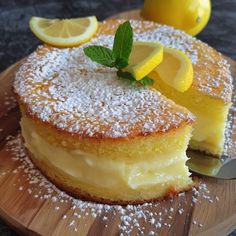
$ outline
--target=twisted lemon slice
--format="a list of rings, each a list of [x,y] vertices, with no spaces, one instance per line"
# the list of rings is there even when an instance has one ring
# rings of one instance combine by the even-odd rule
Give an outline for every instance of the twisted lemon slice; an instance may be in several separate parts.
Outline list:
[[[29,23],[31,31],[41,40],[46,43],[54,46],[61,47],[71,47],[79,45],[89,40],[95,33],[98,27],[98,22],[95,16],[91,16],[89,17],[69,19],[49,19],[37,17],[32,17]]]
[[[134,76],[136,80],[140,80],[151,72],[156,66],[160,64],[163,58],[163,47],[161,44],[153,42],[134,42],[132,50],[129,59],[129,66],[128,66],[124,69],[129,72]]]
[[[193,79],[193,69],[191,61],[187,56],[186,54],[179,50],[170,48],[164,48],[163,60],[154,70],[163,81],[164,82],[170,86],[181,92],[183,92],[189,89],[192,83]]]

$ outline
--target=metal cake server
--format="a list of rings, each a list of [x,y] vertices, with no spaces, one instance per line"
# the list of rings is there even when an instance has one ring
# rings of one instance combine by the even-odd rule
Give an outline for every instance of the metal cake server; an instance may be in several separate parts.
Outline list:
[[[223,156],[219,159],[212,156],[206,155],[206,154],[195,151],[188,151],[187,154],[190,159],[186,163],[189,168],[191,172],[196,173],[201,175],[219,179],[236,179],[236,158],[231,158],[227,156]]]

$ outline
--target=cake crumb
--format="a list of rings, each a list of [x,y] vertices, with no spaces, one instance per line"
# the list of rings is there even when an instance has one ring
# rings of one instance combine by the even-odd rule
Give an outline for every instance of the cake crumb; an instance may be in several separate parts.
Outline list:
[[[182,208],[178,210],[178,212],[180,215],[183,214],[184,210],[184,208],[183,210]]]

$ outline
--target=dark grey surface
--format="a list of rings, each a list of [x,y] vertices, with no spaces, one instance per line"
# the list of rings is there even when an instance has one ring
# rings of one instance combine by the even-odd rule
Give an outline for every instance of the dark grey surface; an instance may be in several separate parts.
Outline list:
[[[142,0],[60,0],[12,0],[8,1],[4,0],[0,0],[0,33],[1,37],[0,44],[0,71],[1,71],[14,62],[33,51],[39,42],[32,34],[29,30],[28,24],[30,16],[34,15],[48,17],[74,17],[90,15],[97,15],[100,20],[121,11],[138,7],[142,5]],[[212,3],[213,6],[212,15],[209,23],[202,33],[198,37],[226,55],[236,59],[235,45],[236,41],[236,0],[213,0]]]
[[[74,17],[92,15],[96,15],[100,21],[101,20],[118,12],[139,7],[143,1],[141,0],[56,0],[0,0],[0,33],[1,37],[0,42],[0,72],[16,61],[27,55],[35,49],[39,42],[32,34],[29,30],[28,25],[29,18],[34,15],[48,17]],[[236,60],[236,53],[235,49],[236,39],[236,0],[212,0],[213,9],[210,21],[206,28],[198,36],[198,38],[209,44],[226,55]],[[16,234],[0,220],[0,236],[15,236]],[[236,236],[236,232],[230,235],[232,236]]]

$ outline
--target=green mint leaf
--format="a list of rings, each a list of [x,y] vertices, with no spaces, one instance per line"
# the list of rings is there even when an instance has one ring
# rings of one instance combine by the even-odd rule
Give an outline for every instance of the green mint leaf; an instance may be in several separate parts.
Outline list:
[[[118,69],[117,74],[118,77],[127,79],[131,81],[131,85],[137,85],[146,86],[150,86],[154,84],[154,81],[152,79],[147,76],[146,76],[140,80],[138,82],[131,73],[122,71]]]
[[[114,42],[112,51],[117,61],[123,60],[121,61],[127,62],[123,64],[120,64],[118,61],[117,65],[118,68],[122,68],[126,67],[124,65],[126,64],[127,66],[128,62],[129,56],[131,52],[133,44],[133,31],[129,21],[127,21],[120,25],[119,26],[115,34]]]
[[[132,74],[128,72],[124,72],[124,71],[119,70],[118,69],[117,74],[118,77],[128,79],[128,80],[136,82],[136,81]]]
[[[128,66],[128,62],[127,61],[120,58],[118,58],[117,60],[116,58],[115,66],[117,69],[126,68],[124,67]]]
[[[136,87],[138,86],[138,81],[131,81],[131,86]]]
[[[114,42],[112,50],[108,48],[101,46],[89,46],[83,49],[86,56],[88,56],[91,60],[108,67],[115,67],[118,69],[117,74],[118,77],[126,79],[130,81],[132,86],[150,86],[154,84],[153,80],[147,76],[138,81],[134,77],[131,73],[120,70],[125,67],[129,65],[128,64],[129,57],[132,49],[133,43],[133,30],[128,20],[118,27],[115,35]]]
[[[139,83],[140,83],[145,86],[152,86],[154,83],[154,81],[150,78],[147,76],[146,76],[140,80],[139,79]]]
[[[112,67],[114,67],[116,59],[111,49],[101,46],[89,46],[85,48],[83,50],[86,56],[88,56],[91,60],[96,62],[105,66]]]

